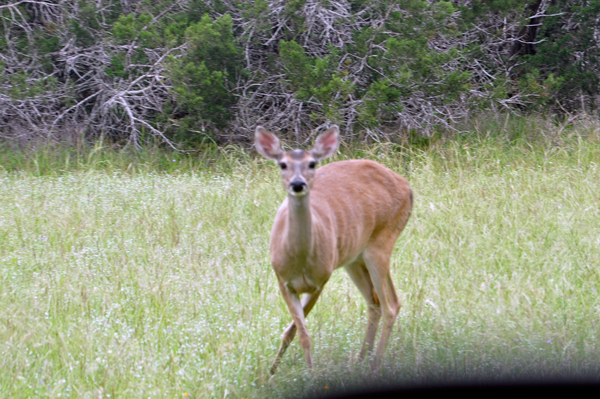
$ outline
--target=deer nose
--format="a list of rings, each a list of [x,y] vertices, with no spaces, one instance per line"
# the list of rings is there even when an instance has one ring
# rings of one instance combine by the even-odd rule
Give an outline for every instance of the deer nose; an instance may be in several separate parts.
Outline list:
[[[294,192],[298,193],[304,190],[306,186],[306,183],[302,181],[292,181],[290,184],[291,187]]]

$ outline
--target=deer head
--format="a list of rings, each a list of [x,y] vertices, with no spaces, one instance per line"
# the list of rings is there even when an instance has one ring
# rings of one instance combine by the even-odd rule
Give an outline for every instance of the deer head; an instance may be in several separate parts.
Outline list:
[[[276,161],[280,168],[283,186],[285,191],[290,195],[295,197],[299,197],[307,195],[312,187],[317,163],[322,159],[329,157],[334,154],[338,147],[339,143],[339,128],[335,125],[317,137],[314,147],[308,151],[297,149],[290,151],[284,151],[278,138],[261,126],[257,126],[255,134],[255,143],[257,151],[266,158]]]

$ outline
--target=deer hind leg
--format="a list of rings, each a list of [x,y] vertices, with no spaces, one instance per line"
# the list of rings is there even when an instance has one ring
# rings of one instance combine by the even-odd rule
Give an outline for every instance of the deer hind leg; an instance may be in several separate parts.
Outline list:
[[[270,370],[270,374],[273,376],[283,355],[295,336],[297,329],[294,314],[290,308],[290,311],[294,320],[287,327],[282,336],[282,341],[274,361]],[[322,288],[312,293],[306,294],[302,297],[301,304],[303,312],[302,325],[305,326],[304,321],[306,316],[307,316],[314,306],[322,291]],[[308,340],[308,353],[307,362],[310,368],[312,365],[312,359],[310,353],[310,340]],[[283,294],[284,289],[290,294],[286,286],[281,288],[285,301],[286,300],[289,308],[289,303],[285,293]],[[305,357],[307,353],[301,338],[301,344],[305,352]],[[306,332],[306,336],[308,339],[308,333]],[[305,332],[306,328],[304,328]]]
[[[376,294],[368,271],[362,258],[359,258],[352,263],[345,266],[346,271],[365,299],[367,303],[368,315],[368,322],[365,336],[359,356],[359,361],[363,360],[366,354],[372,352],[374,345],[375,337],[381,317],[381,309],[379,300]]]
[[[380,338],[374,359],[371,366],[373,370],[377,369],[380,365],[395,321],[401,306],[394,287],[389,269],[391,251],[388,245],[378,245],[374,243],[367,247],[363,253],[367,270],[368,270],[375,292],[379,299],[383,316],[383,324]]]

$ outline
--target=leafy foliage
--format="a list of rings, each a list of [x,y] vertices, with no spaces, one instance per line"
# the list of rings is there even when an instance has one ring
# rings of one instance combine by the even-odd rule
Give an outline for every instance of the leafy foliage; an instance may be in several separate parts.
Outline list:
[[[180,127],[187,131],[193,130],[199,127],[203,130],[205,125],[213,125],[219,128],[224,128],[231,117],[231,109],[235,102],[235,98],[232,90],[237,79],[241,73],[241,59],[233,38],[231,17],[226,15],[213,21],[210,15],[206,14],[199,22],[191,24],[185,31],[186,41],[189,45],[187,52],[180,58],[171,57],[170,70],[173,87],[172,91],[175,95],[178,107],[173,113],[178,118]]]
[[[296,141],[304,141],[310,131],[337,122],[347,137],[391,139],[404,130],[424,137],[439,129],[452,129],[483,110],[519,113],[597,112],[600,92],[600,0],[501,0],[487,1],[461,0],[252,0],[241,2],[231,0],[81,1],[22,1],[0,5],[0,137],[20,144],[41,139],[68,140],[73,134],[91,138],[103,136],[134,146],[157,138],[164,143],[210,140],[248,140],[256,123],[290,134]]]

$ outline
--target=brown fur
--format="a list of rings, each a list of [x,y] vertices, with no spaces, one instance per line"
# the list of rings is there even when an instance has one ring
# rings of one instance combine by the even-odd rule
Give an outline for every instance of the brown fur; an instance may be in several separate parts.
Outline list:
[[[257,150],[282,165],[282,181],[288,195],[277,212],[271,234],[271,262],[278,279],[280,289],[294,320],[284,332],[281,345],[271,371],[274,372],[281,357],[297,331],[308,365],[313,366],[309,339],[304,317],[310,312],[326,283],[335,269],[344,267],[368,303],[368,326],[359,359],[373,349],[375,336],[382,314],[384,319],[381,336],[372,366],[379,367],[394,322],[401,306],[396,294],[390,274],[390,259],[396,240],[408,221],[412,206],[412,193],[406,179],[377,163],[366,159],[335,162],[317,169],[310,169],[309,163],[330,155],[337,147],[337,130],[326,132],[318,138],[314,149],[308,152],[278,150],[279,142],[274,136],[257,128]],[[306,185],[302,191],[296,192],[292,187],[300,182]]]

